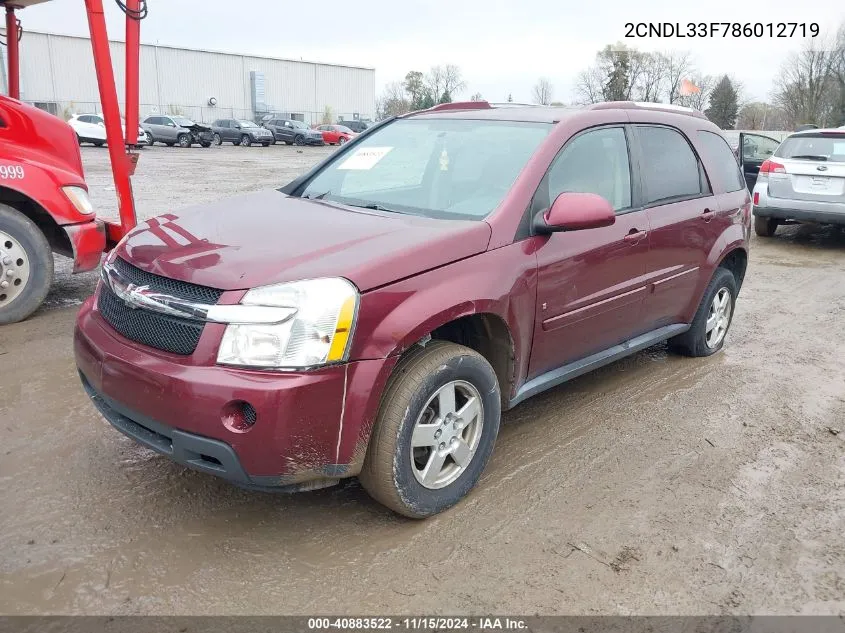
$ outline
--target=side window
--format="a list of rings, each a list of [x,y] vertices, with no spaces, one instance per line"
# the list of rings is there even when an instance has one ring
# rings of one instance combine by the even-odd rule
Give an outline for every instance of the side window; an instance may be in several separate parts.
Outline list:
[[[743,135],[743,141],[742,156],[746,160],[761,162],[772,157],[780,143],[767,137],[747,133]]]
[[[559,194],[565,192],[594,193],[603,197],[610,202],[616,212],[631,206],[631,177],[627,143],[624,130],[620,127],[598,129],[581,134],[568,143],[556,157],[546,176],[548,191],[547,203],[551,204]]]
[[[79,122],[89,123],[93,123],[92,118],[90,115],[83,115],[78,117]]]
[[[148,123],[158,125],[163,124],[162,118],[160,117],[150,117],[150,119],[148,119]]]
[[[740,171],[736,158],[726,140],[719,135],[712,132],[701,130],[698,134],[708,165],[717,173],[720,180],[724,185],[726,193],[740,190],[746,187],[746,183]]]
[[[696,197],[708,191],[707,183],[703,181],[703,171],[696,156],[685,137],[678,131],[665,127],[637,126],[643,157],[642,169],[647,203],[668,202],[677,199]]]

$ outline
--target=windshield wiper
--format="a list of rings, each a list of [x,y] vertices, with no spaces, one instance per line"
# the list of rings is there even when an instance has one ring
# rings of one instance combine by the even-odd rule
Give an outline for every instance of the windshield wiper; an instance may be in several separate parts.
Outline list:
[[[321,200],[327,195],[331,193],[332,192],[328,191],[328,190],[320,194],[306,196],[306,199],[311,200]]]
[[[373,203],[356,204],[346,203],[348,207],[349,206],[357,208],[387,212],[400,214],[404,214],[404,212],[394,209],[383,206],[381,204]]]
[[[791,156],[790,159],[801,159],[810,160],[827,161],[829,157],[821,155],[811,155],[799,155]]]

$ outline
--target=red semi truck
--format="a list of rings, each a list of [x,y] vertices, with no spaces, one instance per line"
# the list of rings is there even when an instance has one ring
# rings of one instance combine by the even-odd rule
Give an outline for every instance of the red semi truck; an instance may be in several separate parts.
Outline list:
[[[0,0],[0,10],[5,10],[6,24],[4,43],[7,48],[8,70],[8,96],[0,96],[0,325],[20,321],[33,313],[47,296],[53,277],[53,252],[73,258],[73,272],[92,270],[99,265],[102,253],[116,243],[136,222],[130,180],[138,156],[131,152],[138,139],[123,136],[102,0],[85,0],[101,102],[120,213],[120,224],[97,220],[89,197],[76,135],[67,123],[54,116],[20,101],[19,48],[22,31],[15,11],[50,0]],[[138,84],[139,22],[146,14],[145,0],[130,0],[125,3],[126,25],[126,128],[128,134],[138,129]]]

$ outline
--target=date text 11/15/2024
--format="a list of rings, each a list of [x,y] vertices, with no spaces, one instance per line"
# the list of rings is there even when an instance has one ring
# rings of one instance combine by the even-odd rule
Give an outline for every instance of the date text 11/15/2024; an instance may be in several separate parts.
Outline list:
[[[682,24],[677,22],[639,23],[628,22],[625,26],[625,38],[646,38],[650,37],[667,38],[714,38],[718,37],[727,38],[767,38],[817,37],[821,31],[818,23],[780,22],[776,23],[692,22]]]
[[[418,616],[416,617],[321,617],[309,618],[307,624],[309,630],[389,630],[412,631],[456,631],[469,630],[474,631],[527,630],[528,624],[524,618],[500,617],[434,617]]]

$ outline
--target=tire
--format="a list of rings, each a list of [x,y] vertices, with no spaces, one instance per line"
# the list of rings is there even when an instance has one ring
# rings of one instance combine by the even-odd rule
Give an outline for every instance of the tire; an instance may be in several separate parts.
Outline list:
[[[153,146],[154,144],[154,140],[151,134],[150,133],[146,133],[145,135],[147,146]]]
[[[385,390],[359,481],[372,497],[395,512],[411,518],[423,518],[439,513],[460,501],[476,484],[492,453],[500,423],[501,403],[498,381],[493,369],[484,357],[473,350],[453,343],[433,341],[424,346],[413,349],[396,366]],[[480,414],[470,421],[452,417],[453,424],[440,423],[440,393],[453,390],[453,410],[460,411],[470,394],[481,403]],[[433,445],[418,445],[412,450],[412,439],[420,421],[424,422]],[[447,447],[443,453],[438,450],[448,446],[451,439],[453,451],[463,439],[464,450],[470,450],[462,467]],[[423,483],[425,467],[433,465],[432,459],[441,466],[433,473],[443,473],[439,479],[432,478],[427,485]],[[460,440],[451,438],[456,432]]]
[[[244,134],[243,136],[242,134],[240,141],[240,145],[243,147],[250,147],[252,143],[250,138],[248,135]]]
[[[79,145],[81,146],[83,142],[79,134],[76,134],[76,137]]]
[[[217,133],[216,132],[213,136],[213,143],[218,146],[222,145],[222,140],[221,136]]]
[[[305,144],[304,137],[301,135],[296,135],[293,141],[294,145],[298,146],[302,146]]]
[[[6,288],[0,287],[0,325],[21,321],[31,315],[41,304],[47,296],[53,277],[54,262],[50,246],[45,236],[35,223],[14,208],[0,202],[0,274],[3,282],[8,284]],[[7,274],[9,270],[13,271],[12,275]]]
[[[773,237],[778,227],[778,223],[777,219],[758,216],[755,216],[754,221],[754,229],[757,236],[764,237]]]
[[[733,274],[725,268],[718,267],[705,291],[700,304],[693,319],[690,330],[669,340],[670,349],[685,356],[700,357],[712,355],[722,348],[734,313],[738,291],[737,283]],[[714,307],[714,298],[721,295],[726,292],[730,299],[727,308],[727,314],[721,318],[727,319],[722,322],[723,329],[717,341],[714,337],[708,338],[708,319],[713,315]]]
[[[177,138],[178,145],[182,148],[189,148],[192,144],[191,140],[190,135],[186,134],[179,134]]]
[[[93,145],[97,147],[102,147],[104,144],[104,142],[100,141],[95,141],[94,140]]]
[[[340,146],[344,145],[347,141],[348,140],[344,137],[340,137],[338,140],[338,146]]]

